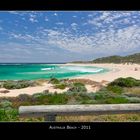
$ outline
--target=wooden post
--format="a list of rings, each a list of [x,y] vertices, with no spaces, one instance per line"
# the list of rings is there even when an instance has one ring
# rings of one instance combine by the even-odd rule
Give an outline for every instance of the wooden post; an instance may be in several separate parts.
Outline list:
[[[56,120],[56,115],[52,114],[54,115],[46,115],[44,116],[44,120],[50,122],[55,122]]]

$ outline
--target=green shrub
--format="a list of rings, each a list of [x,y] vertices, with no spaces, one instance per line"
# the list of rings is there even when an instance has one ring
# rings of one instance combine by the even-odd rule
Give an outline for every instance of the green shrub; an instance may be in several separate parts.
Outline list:
[[[64,89],[68,86],[64,83],[60,83],[62,84],[58,84],[54,86],[56,89]]]
[[[68,100],[68,97],[63,94],[58,94],[56,95],[52,95],[48,96],[48,103],[51,104],[66,104]]]
[[[113,92],[114,93],[121,94],[123,92],[123,88],[117,85],[112,86],[111,85],[107,86],[107,88],[108,90]]]
[[[30,86],[34,86],[35,82],[29,81],[25,80],[27,81],[22,80],[24,81],[4,81],[3,83],[3,87],[7,89],[18,89],[25,88]]]
[[[131,87],[140,86],[140,80],[137,80],[133,78],[129,77],[127,78],[119,78],[110,83],[109,85],[112,86],[116,85],[122,87]]]
[[[40,93],[32,95],[32,98],[35,98],[37,103],[40,104],[57,104],[55,105],[60,104],[66,104],[68,100],[69,96],[68,98],[68,95],[64,94],[56,94],[58,93],[54,94],[53,93],[47,94]]]
[[[17,85],[15,84],[11,81],[6,81],[5,83],[4,81],[3,87],[7,89],[12,89]]]
[[[18,110],[16,109],[4,110],[6,109],[0,109],[0,121],[18,121]]]
[[[128,103],[130,101],[126,98],[122,97],[115,97],[113,98],[108,98],[104,100],[105,103],[110,104],[117,104],[124,103]]]
[[[130,97],[126,96],[126,100],[127,99],[129,103],[140,103],[140,98],[138,97]]]
[[[84,84],[80,83],[73,83],[70,87],[68,91],[69,92],[76,92],[74,93],[81,92],[87,92],[87,90]]]
[[[51,78],[49,82],[52,84],[59,84],[61,82],[59,80],[55,78]]]
[[[7,108],[12,106],[12,102],[11,102],[7,100],[4,100],[0,102],[0,107],[3,108]]]
[[[11,102],[8,100],[4,100],[0,102],[0,121],[17,121],[18,119],[18,111],[19,110],[12,108],[12,102]]]
[[[90,95],[93,99],[98,100],[106,100],[104,99],[109,98],[115,95],[111,95],[113,94],[111,93],[105,89],[103,90],[101,90],[93,94],[89,94],[89,97]]]
[[[102,100],[106,98],[106,95],[104,94],[96,94],[94,97],[95,100]]]
[[[74,96],[77,101],[81,101],[90,100],[92,99],[86,94],[78,94],[74,95]]]
[[[76,82],[72,84],[75,86],[79,86],[77,87],[82,86],[86,86],[84,84],[79,82]]]

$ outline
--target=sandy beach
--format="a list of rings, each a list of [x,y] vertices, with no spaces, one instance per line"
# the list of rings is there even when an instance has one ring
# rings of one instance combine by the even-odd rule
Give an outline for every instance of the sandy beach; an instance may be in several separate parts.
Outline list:
[[[120,77],[126,78],[127,77],[132,77],[138,79],[140,79],[140,65],[138,64],[71,64],[73,63],[69,64],[71,63],[67,64],[66,65],[87,66],[93,66],[97,67],[106,68],[110,70],[109,72],[102,73],[98,74],[86,75],[84,75],[76,78],[80,78],[89,79],[95,81],[100,82],[104,80],[110,82]]]
[[[104,81],[110,82],[120,77],[126,78],[127,77],[132,77],[138,79],[140,79],[140,65],[136,64],[102,64],[77,64],[70,63],[66,64],[62,64],[64,65],[68,65],[85,66],[94,66],[98,67],[105,68],[109,69],[109,71],[104,73],[96,74],[84,75],[79,77],[69,78],[72,79],[89,79],[97,82],[101,82],[102,83]],[[6,93],[0,93],[0,97],[15,97],[21,94],[27,94],[32,95],[36,93],[40,93],[44,91],[44,90],[48,90],[53,93],[55,92],[59,93],[63,93],[63,92],[68,90],[68,88],[64,89],[65,90],[58,89],[54,89],[53,85],[51,84],[45,83],[41,86],[31,87],[20,89],[7,90],[9,91],[9,92],[5,94]],[[90,85],[85,85],[89,93],[90,92],[95,92],[100,89],[97,87]],[[0,88],[0,91],[5,90],[4,88]]]

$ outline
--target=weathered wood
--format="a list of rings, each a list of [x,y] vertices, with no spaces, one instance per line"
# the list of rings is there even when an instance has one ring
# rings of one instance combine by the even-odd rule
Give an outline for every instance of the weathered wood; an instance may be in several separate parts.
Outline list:
[[[81,115],[104,114],[113,114],[136,113],[140,113],[140,104],[103,104],[101,105],[48,105],[30,106],[21,106],[19,109],[19,113],[21,117],[39,117],[46,116],[46,120],[47,118],[47,116],[64,115]],[[55,118],[54,116],[53,120]]]

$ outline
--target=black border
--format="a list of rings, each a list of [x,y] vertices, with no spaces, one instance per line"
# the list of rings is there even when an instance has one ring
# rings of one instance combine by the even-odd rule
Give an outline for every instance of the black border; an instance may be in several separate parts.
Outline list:
[[[104,139],[109,137],[113,139],[117,138],[121,139],[123,135],[125,138],[130,137],[134,138],[133,139],[138,136],[139,136],[140,124],[140,122],[134,123],[117,123],[109,122],[111,123],[105,122],[92,122],[94,123],[87,122],[83,122],[79,123],[75,122],[66,122],[68,123],[60,122],[55,123],[49,122],[39,123],[35,123],[27,122],[29,123],[22,122],[18,122],[16,123],[0,123],[0,130],[3,130],[0,132],[6,132],[7,136],[3,133],[1,133],[1,137],[4,134],[5,137],[9,136],[11,137],[12,135],[14,139],[17,134],[22,138],[24,138],[24,137],[28,138],[27,135],[30,135],[34,137],[39,136],[40,136],[40,140],[43,136],[44,138],[48,136],[48,134],[54,134],[53,136],[57,136],[55,134],[59,134],[63,136],[65,135],[63,134],[68,134],[71,136],[72,134],[81,135],[81,136],[86,135],[92,135],[92,138],[103,138]],[[52,127],[56,127],[67,128],[67,126],[73,127],[77,127],[77,129],[57,129],[59,128],[54,129],[50,129],[50,125]],[[91,129],[81,129],[82,126],[90,126]]]
[[[5,139],[8,135],[11,138],[12,135],[15,140],[15,137],[20,138],[24,138],[28,139],[27,135],[31,135],[35,137],[37,136],[41,139],[43,136],[46,140],[49,132],[51,135],[52,133],[55,135],[57,132],[63,136],[65,132],[69,132],[66,134],[72,135],[74,131],[74,133],[79,135],[92,134],[92,138],[96,137],[99,138],[103,137],[103,139],[111,137],[112,139],[117,138],[122,138],[122,135],[126,137],[128,136],[128,137],[132,136],[132,138],[139,136],[140,124],[139,122],[119,123],[115,123],[111,122],[111,123],[106,122],[106,123],[101,122],[95,123],[97,122],[83,123],[85,122],[77,123],[72,122],[70,123],[62,123],[58,122],[52,123],[45,122],[41,123],[13,122],[5,123],[0,122],[0,128],[1,132],[6,132],[0,134],[4,136]],[[0,2],[0,9],[1,11],[6,10],[18,10],[23,11],[23,10],[27,11],[29,10],[33,11],[38,10],[47,10],[51,11],[58,10],[69,11],[74,10],[79,11],[102,10],[140,10],[140,4],[135,0],[127,1],[129,0],[8,0],[3,0],[1,1]],[[90,129],[85,130],[77,129],[49,129],[50,125],[53,126],[57,126],[66,127],[67,125],[79,127],[81,128],[82,125],[90,126],[92,128]],[[20,137],[17,136],[20,135]]]
[[[0,9],[3,10],[138,10],[140,9],[140,5],[138,1],[138,0],[102,0],[1,0],[0,3]]]

